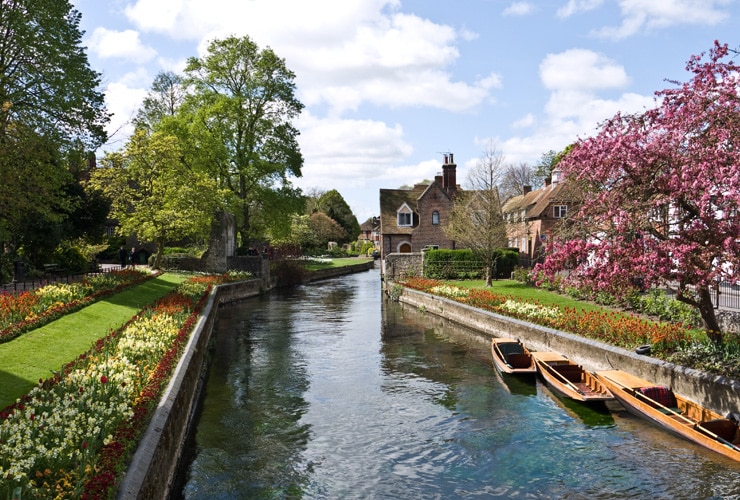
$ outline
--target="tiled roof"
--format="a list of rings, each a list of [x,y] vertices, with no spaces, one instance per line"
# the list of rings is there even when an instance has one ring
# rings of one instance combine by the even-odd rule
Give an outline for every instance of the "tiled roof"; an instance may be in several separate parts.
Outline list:
[[[526,218],[531,219],[540,218],[546,211],[549,205],[554,202],[560,202],[567,204],[568,201],[564,197],[565,192],[563,188],[566,183],[560,182],[556,184],[551,184],[543,188],[521,195],[510,198],[504,205],[502,209],[504,214],[519,212],[522,210],[526,210]]]
[[[405,202],[418,217],[417,201],[419,198],[429,186],[427,185],[416,185],[411,190],[397,189],[380,189],[381,232],[387,234],[411,234],[414,227],[397,227],[397,211]]]

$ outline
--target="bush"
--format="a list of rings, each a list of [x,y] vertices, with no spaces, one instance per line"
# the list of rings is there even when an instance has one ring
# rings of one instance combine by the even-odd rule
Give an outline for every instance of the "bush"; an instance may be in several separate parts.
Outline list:
[[[485,277],[484,265],[470,249],[456,250],[439,249],[426,251],[424,255],[424,277],[432,279],[481,279]],[[500,249],[495,273],[494,279],[509,278],[512,272],[517,265],[519,258],[517,250],[507,249]]]
[[[56,249],[53,256],[55,263],[59,265],[59,268],[68,273],[79,274],[87,272],[89,264],[89,260],[78,247],[67,244],[63,244]]]

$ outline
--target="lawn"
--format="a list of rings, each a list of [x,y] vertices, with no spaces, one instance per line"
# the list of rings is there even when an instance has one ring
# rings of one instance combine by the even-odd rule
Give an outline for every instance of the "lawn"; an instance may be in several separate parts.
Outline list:
[[[493,281],[491,286],[488,290],[525,301],[530,301],[537,302],[546,306],[556,306],[564,308],[570,308],[590,312],[596,312],[611,311],[611,309],[595,304],[574,299],[564,295],[532,286],[527,285],[518,281],[505,279]],[[486,289],[484,280],[466,280],[464,281],[445,281],[445,283],[462,288],[479,289]]]
[[[348,257],[346,258],[337,258],[317,259],[313,259],[307,262],[306,269],[310,271],[313,271],[331,268],[336,268],[348,266],[365,263],[372,260],[372,258],[360,257]]]
[[[89,349],[100,338],[124,324],[144,306],[164,296],[184,280],[184,276],[170,273],[167,273],[86,307],[73,314],[66,315],[55,321],[21,336],[10,342],[0,345],[0,409],[11,404],[37,384],[40,379],[47,379],[64,365]]]

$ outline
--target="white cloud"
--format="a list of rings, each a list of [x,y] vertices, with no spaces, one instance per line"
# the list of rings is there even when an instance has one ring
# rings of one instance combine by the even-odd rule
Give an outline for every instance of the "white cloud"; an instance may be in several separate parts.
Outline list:
[[[534,115],[531,113],[526,114],[526,115],[512,123],[512,128],[526,128],[530,127],[535,124],[536,120]]]
[[[540,77],[544,86],[549,89],[554,90],[593,89],[622,88],[629,84],[630,80],[622,66],[617,64],[605,56],[590,50],[582,49],[572,49],[556,54],[548,54],[540,64]]]
[[[503,15],[506,16],[512,15],[513,16],[522,16],[530,14],[535,11],[535,7],[531,3],[523,1],[514,2],[507,7],[503,12]]]
[[[562,18],[569,17],[577,13],[590,11],[600,7],[604,0],[569,0],[566,5],[558,9],[557,16]]]
[[[109,139],[104,149],[109,150],[114,150],[120,148],[133,131],[131,121],[147,93],[147,89],[132,87],[125,82],[136,79],[131,75],[118,82],[110,83],[105,90],[106,100],[108,109],[113,115],[110,122],[107,127],[107,131],[109,135]]]
[[[387,169],[391,166],[400,163],[412,153],[412,147],[404,140],[402,127],[398,125],[390,126],[382,122],[370,120],[354,120],[330,118],[319,118],[305,112],[295,124],[301,131],[299,138],[301,150],[305,157],[311,160],[304,165],[303,176],[320,185],[359,186],[367,180],[384,178]]]
[[[213,0],[209,3],[193,0],[139,0],[126,10],[127,16],[139,29],[176,37],[200,40],[200,53],[204,52],[209,40],[233,34],[239,36],[247,34],[261,47],[271,47],[295,73],[300,99],[308,106],[324,104],[330,106],[333,116],[356,110],[363,104],[397,107],[429,106],[454,111],[473,109],[488,98],[490,89],[500,86],[500,78],[493,74],[473,84],[457,80],[449,70],[460,56],[456,43],[475,39],[476,34],[465,30],[457,30],[414,15],[397,12],[399,0],[372,0],[360,2],[347,2],[343,0],[324,0],[320,10],[312,3],[282,0],[238,2],[231,0]]]
[[[118,58],[128,60],[139,63],[144,63],[149,61],[156,57],[156,52],[153,48],[143,45],[139,37],[139,33],[133,30],[115,31],[104,28],[96,28],[87,42],[92,52],[102,59],[113,58]]]
[[[729,13],[721,8],[729,4],[732,0],[652,0],[648,2],[639,0],[620,0],[619,5],[623,18],[621,25],[614,27],[604,27],[594,32],[597,36],[608,38],[619,39],[631,36],[643,30],[650,31],[678,25],[695,24],[712,26],[721,23],[729,18]]]

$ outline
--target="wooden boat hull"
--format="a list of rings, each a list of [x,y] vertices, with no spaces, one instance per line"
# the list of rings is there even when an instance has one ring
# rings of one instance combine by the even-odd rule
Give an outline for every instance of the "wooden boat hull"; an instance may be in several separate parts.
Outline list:
[[[613,400],[614,396],[604,384],[590,372],[559,353],[553,352],[532,352],[538,372],[548,386],[559,395],[578,401],[586,403],[591,402],[601,402]]]
[[[493,338],[491,345],[491,349],[494,366],[500,373],[518,375],[536,375],[536,366],[530,352],[518,339],[508,338]]]
[[[668,389],[651,383],[643,379],[619,370],[597,371],[596,375],[615,397],[630,413],[643,418],[664,429],[678,436],[703,446],[735,461],[740,461],[740,431],[735,423],[726,418],[683,397],[674,394]],[[668,390],[672,399],[671,404],[675,403],[675,407],[668,406],[659,400],[646,397],[641,392],[646,392],[644,388],[663,391]]]

